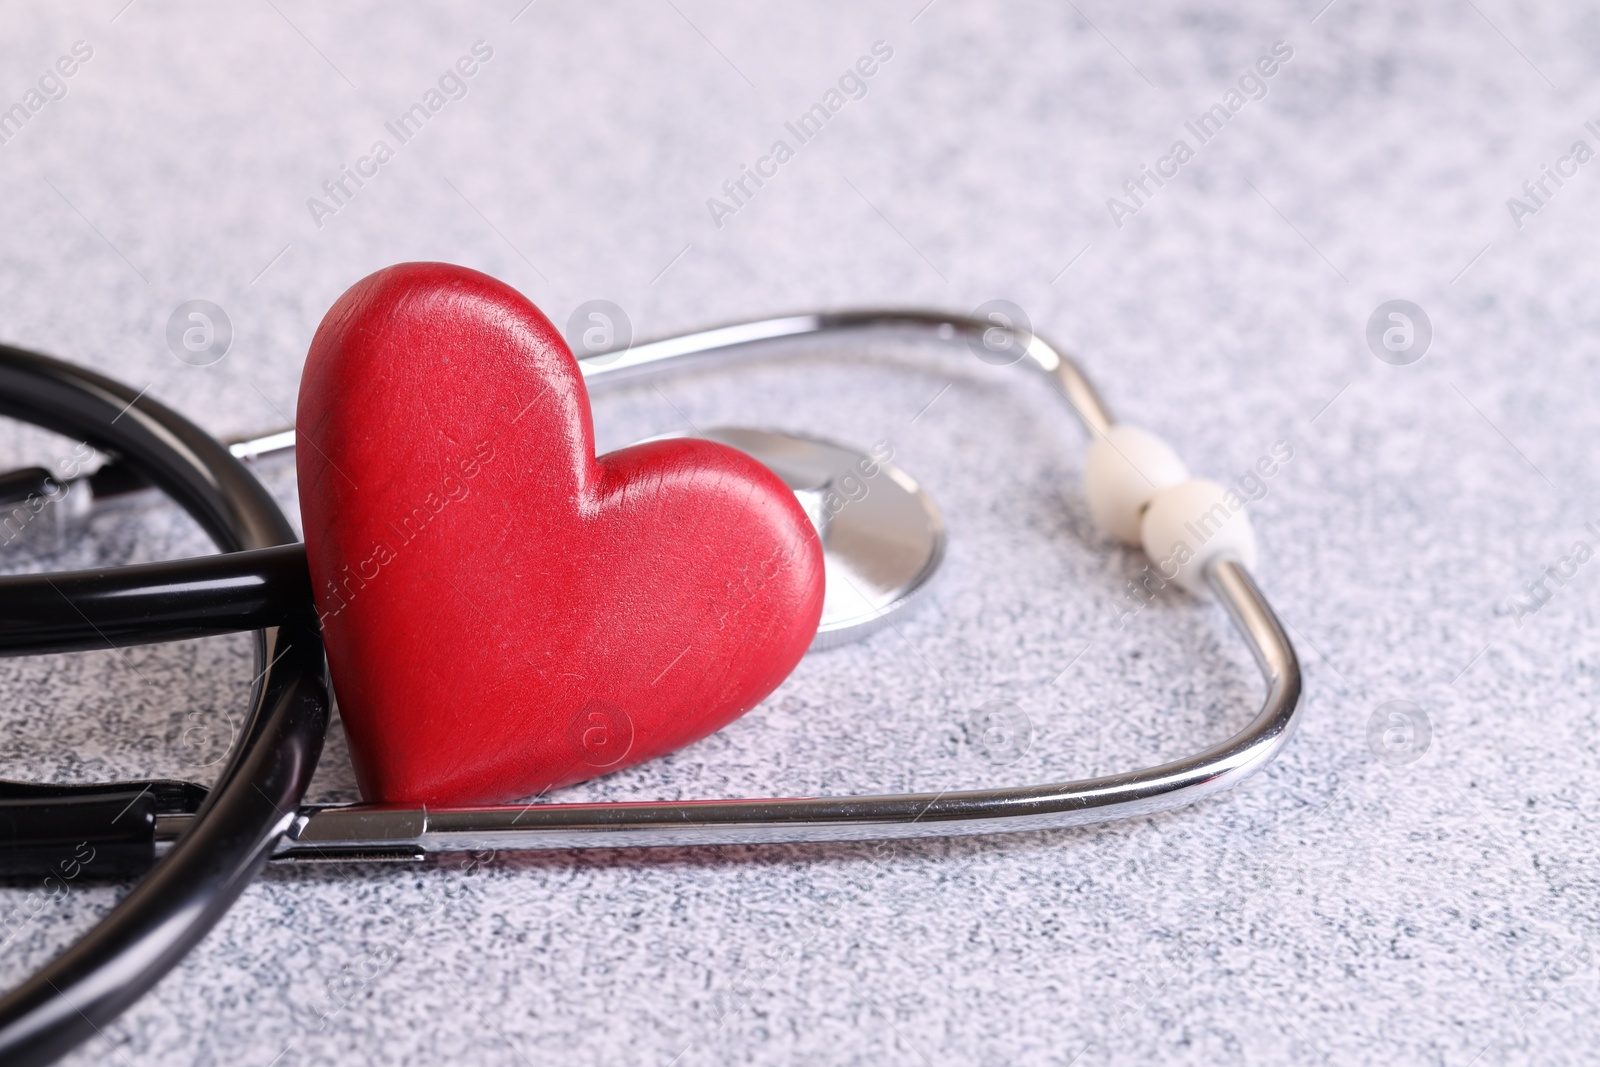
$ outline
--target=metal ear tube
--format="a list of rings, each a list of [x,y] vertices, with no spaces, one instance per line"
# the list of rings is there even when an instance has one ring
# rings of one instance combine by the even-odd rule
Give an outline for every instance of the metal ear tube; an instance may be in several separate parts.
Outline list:
[[[306,808],[281,841],[273,859],[300,861],[362,855],[371,858],[413,859],[434,851],[599,848],[860,840],[979,834],[1078,826],[1177,807],[1224,790],[1269,763],[1290,735],[1301,691],[1299,666],[1292,645],[1232,544],[1217,536],[1201,566],[1184,572],[1219,600],[1260,668],[1267,692],[1259,714],[1236,736],[1183,760],[1101,779],[990,790],[856,797],[608,804],[553,804],[443,809]],[[761,320],[638,345],[619,355],[604,352],[580,361],[587,381],[594,384],[645,377],[681,367],[737,358],[763,342],[799,337],[896,331],[962,345],[994,328],[993,323],[917,312],[866,311]],[[1052,345],[1033,334],[1016,334],[1019,362],[1046,377],[1099,444],[1120,428],[1081,369]],[[181,815],[160,831],[164,835],[179,831]],[[1140,511],[1156,496],[1149,485]]]

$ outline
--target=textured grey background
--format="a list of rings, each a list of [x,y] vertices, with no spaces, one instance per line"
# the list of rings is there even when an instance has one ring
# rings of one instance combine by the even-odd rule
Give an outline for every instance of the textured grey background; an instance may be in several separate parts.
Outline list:
[[[225,435],[286,422],[311,331],[342,289],[376,267],[416,257],[459,261],[508,280],[560,322],[584,299],[619,302],[641,336],[816,305],[921,304],[962,310],[1004,296],[1080,356],[1117,412],[1174,440],[1197,471],[1230,481],[1282,439],[1296,454],[1252,508],[1263,549],[1261,580],[1298,639],[1309,678],[1303,731],[1270,771],[1222,800],[1096,830],[916,844],[501,856],[483,866],[269,871],[188,960],[72,1063],[519,1063],[1589,1063],[1600,1043],[1600,836],[1593,828],[1600,563],[1589,562],[1532,617],[1507,606],[1600,517],[1591,394],[1600,381],[1594,256],[1600,162],[1591,162],[1519,230],[1505,203],[1600,119],[1600,17],[1578,5],[1478,1],[983,5],[946,0],[755,9],[681,0],[598,6],[538,1],[359,11],[283,0],[211,5],[103,2],[4,13],[0,107],[82,38],[95,56],[0,152],[0,337],[104,369]],[[943,502],[953,535],[944,582],[918,619],[858,646],[810,658],[760,710],[680,755],[566,791],[568,799],[793,795],[1019,783],[1123,769],[1190,752],[1240,727],[1258,700],[1254,674],[1218,612],[1172,593],[1119,629],[1116,608],[1140,557],[1095,542],[1080,493],[1081,435],[1036,384],[962,354],[822,350],[806,363],[679,379],[596,398],[602,447],[699,422],[804,428],[864,446],[882,437]],[[214,775],[189,726],[225,735],[252,670],[245,638],[0,663],[2,774],[72,781],[138,774]],[[316,228],[304,203],[479,38],[495,49],[481,73],[345,209]],[[1295,54],[1256,100],[1120,230],[1104,204],[1277,39]],[[880,38],[895,55],[843,113],[719,230],[704,204]],[[160,500],[98,514],[93,539],[48,558],[4,549],[13,570],[204,552],[200,532]],[[0,955],[0,980],[11,985],[86,929],[122,890],[86,885],[31,917]],[[168,314],[191,297],[224,305],[237,329],[232,351],[206,369],[179,363],[163,342]],[[1437,334],[1421,363],[1392,368],[1365,347],[1367,315],[1392,297],[1422,304]],[[1420,760],[1391,767],[1368,748],[1368,718],[1390,699],[1422,706],[1434,733]],[[1017,702],[1034,722],[1033,747],[1010,767],[986,762],[970,714],[996,698]],[[317,775],[319,797],[354,796],[337,729]],[[49,460],[69,443],[7,429],[0,459]],[[292,510],[292,469],[265,474]]]

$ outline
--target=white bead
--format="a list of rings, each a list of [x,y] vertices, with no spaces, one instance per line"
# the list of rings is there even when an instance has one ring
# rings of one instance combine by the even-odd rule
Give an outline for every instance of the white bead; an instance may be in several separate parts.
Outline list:
[[[1166,489],[1153,498],[1145,510],[1141,524],[1141,540],[1152,567],[1165,580],[1175,580],[1190,592],[1202,595],[1209,593],[1203,577],[1206,564],[1225,555],[1253,569],[1256,561],[1256,542],[1243,499],[1234,491],[1213,481],[1194,479]]]
[[[1140,524],[1142,512],[1151,499],[1161,491],[1189,479],[1189,471],[1174,450],[1156,435],[1133,426],[1118,424],[1096,437],[1087,456],[1084,475],[1086,496],[1092,519],[1101,533],[1125,544],[1137,546],[1141,543]]]

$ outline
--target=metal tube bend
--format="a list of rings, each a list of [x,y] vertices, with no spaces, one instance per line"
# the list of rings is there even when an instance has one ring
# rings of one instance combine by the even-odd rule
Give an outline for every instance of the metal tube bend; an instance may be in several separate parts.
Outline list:
[[[1207,569],[1206,579],[1257,662],[1266,685],[1265,703],[1254,719],[1234,737],[1181,760],[1124,774],[1080,781],[988,790],[851,797],[638,803],[544,804],[441,809],[357,807],[306,808],[280,844],[277,859],[416,858],[429,851],[555,849],[771,843],[981,834],[1075,826],[1135,816],[1183,805],[1224,790],[1268,764],[1290,737],[1303,688],[1297,656],[1280,623],[1244,565],[1222,559]],[[612,382],[657,374],[707,359],[727,358],[754,345],[787,338],[867,331],[908,332],[962,343],[996,327],[982,320],[917,311],[869,310],[779,317],[725,326],[588,356],[579,361],[587,382]],[[1091,383],[1069,356],[1037,335],[1015,330],[1028,365],[1048,378],[1091,434],[1103,433],[1114,421]]]

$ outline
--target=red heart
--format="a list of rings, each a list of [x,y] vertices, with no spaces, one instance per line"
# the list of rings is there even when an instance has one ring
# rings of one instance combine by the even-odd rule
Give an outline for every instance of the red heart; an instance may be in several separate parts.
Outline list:
[[[588,397],[576,362],[551,322],[516,291],[478,272],[445,264],[413,263],[384,269],[354,285],[329,311],[312,342],[298,400],[298,471],[307,550],[332,676],[363,796],[368,802],[493,803],[531,795],[660,755],[709,734],[753,707],[792,671],[814,636],[823,600],[823,564],[819,539],[793,494],[767,469],[743,453],[702,440],[679,439],[632,446],[596,459]]]

